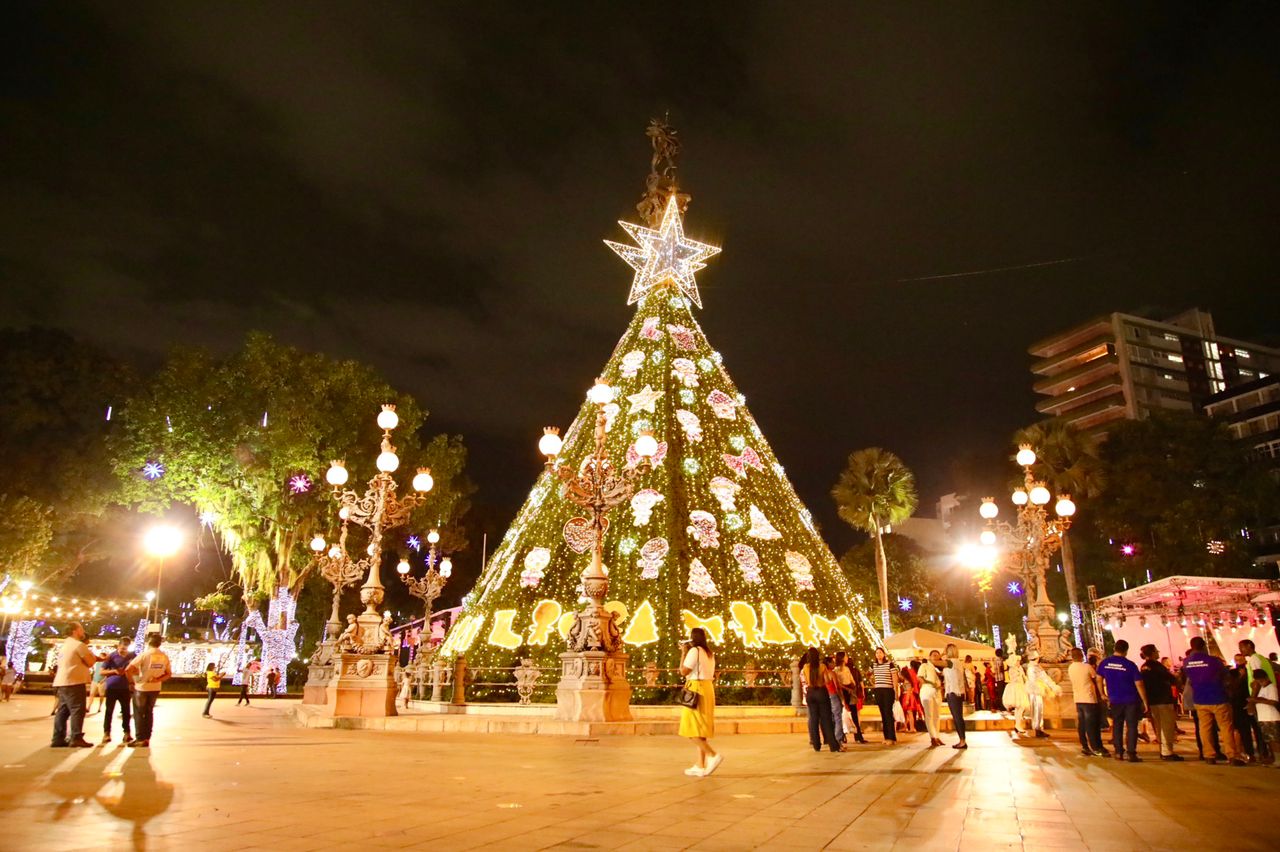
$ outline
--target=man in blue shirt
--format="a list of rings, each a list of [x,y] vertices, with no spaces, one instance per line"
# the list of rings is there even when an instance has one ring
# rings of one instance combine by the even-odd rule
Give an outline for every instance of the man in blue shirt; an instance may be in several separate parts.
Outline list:
[[[111,726],[114,706],[119,703],[122,719],[123,739],[126,744],[132,741],[130,734],[131,716],[131,690],[129,681],[125,674],[125,668],[135,655],[129,650],[131,643],[129,639],[123,638],[118,641],[116,650],[103,662],[103,674],[106,675],[105,684],[104,743],[110,742]]]
[[[1187,681],[1191,684],[1194,703],[1200,729],[1206,731],[1210,729],[1212,720],[1216,720],[1220,732],[1221,744],[1227,753],[1231,766],[1246,766],[1235,739],[1232,709],[1228,700],[1225,682],[1226,668],[1222,660],[1207,653],[1205,638],[1197,636],[1190,639],[1190,652],[1184,660],[1182,672]],[[1209,764],[1216,764],[1216,759],[1209,759]]]
[[[1141,762],[1136,752],[1139,722],[1146,711],[1146,693],[1140,670],[1127,656],[1129,645],[1126,640],[1116,640],[1113,654],[1100,662],[1097,667],[1098,675],[1103,678],[1109,698],[1114,750],[1117,759],[1125,759],[1126,745],[1129,762]]]

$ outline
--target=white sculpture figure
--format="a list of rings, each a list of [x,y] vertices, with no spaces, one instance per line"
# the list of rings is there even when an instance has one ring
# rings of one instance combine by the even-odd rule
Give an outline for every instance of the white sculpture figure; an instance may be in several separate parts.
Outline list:
[[[1045,699],[1050,696],[1061,695],[1061,688],[1041,665],[1038,652],[1029,652],[1026,676],[1026,685],[1031,713],[1031,725],[1036,737],[1047,739],[1048,735],[1043,728],[1043,719]]]
[[[514,670],[514,673],[520,705],[530,705],[534,689],[540,676],[539,670],[535,667],[532,659],[523,658],[519,667]]]
[[[337,646],[340,651],[355,651],[360,644],[360,628],[355,615],[351,614],[346,616],[347,626],[339,636],[337,640]]]
[[[1026,676],[1022,666],[1021,657],[1017,654],[1015,637],[1011,636],[1007,640],[1006,668],[1006,685],[1003,696],[1004,706],[1013,713],[1016,734],[1025,734],[1025,715],[1030,706],[1030,697],[1026,683]]]
[[[390,652],[396,650],[396,639],[392,633],[392,617],[390,612],[387,612],[378,626],[377,643],[374,652]]]

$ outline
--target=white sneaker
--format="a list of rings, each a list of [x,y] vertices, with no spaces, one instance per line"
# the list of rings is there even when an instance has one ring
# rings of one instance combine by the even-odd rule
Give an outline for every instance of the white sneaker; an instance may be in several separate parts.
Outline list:
[[[695,777],[702,777],[705,773],[705,769],[696,766],[692,766],[683,771],[685,775]]]
[[[716,754],[709,762],[705,770],[704,775],[711,775],[719,766],[723,761],[723,756],[720,754]]]

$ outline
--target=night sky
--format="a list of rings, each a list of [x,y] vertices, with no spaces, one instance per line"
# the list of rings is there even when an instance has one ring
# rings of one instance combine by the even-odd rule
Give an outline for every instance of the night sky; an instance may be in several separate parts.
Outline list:
[[[465,434],[481,501],[512,513],[540,469],[534,446],[544,424],[566,425],[627,323],[630,271],[602,245],[634,211],[648,168],[647,120],[668,110],[683,140],[681,183],[693,196],[686,231],[725,249],[700,276],[703,325],[798,488],[839,550],[850,538],[827,496],[849,450],[876,444],[897,451],[917,472],[926,506],[953,486],[957,458],[1001,459],[1011,431],[1035,419],[1026,347],[1042,335],[1109,310],[1209,308],[1222,335],[1274,340],[1280,249],[1280,68],[1275,4],[877,4],[865,11],[729,2],[717,4],[436,4],[6,4],[0,58],[0,324],[59,326],[122,355],[151,362],[176,342],[230,349],[251,329],[266,329],[289,343],[369,361],[431,409],[431,428]]]

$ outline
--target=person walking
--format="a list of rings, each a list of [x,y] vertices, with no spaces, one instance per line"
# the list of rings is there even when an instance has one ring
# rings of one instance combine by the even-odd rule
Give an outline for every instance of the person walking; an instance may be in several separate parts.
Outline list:
[[[136,738],[128,747],[149,747],[154,725],[154,709],[164,682],[172,677],[170,660],[161,649],[162,637],[157,631],[148,635],[146,641],[147,649],[127,665],[126,672],[132,679],[135,687],[134,706],[136,725]]]
[[[971,655],[965,655],[963,663],[963,668],[965,676],[966,698],[966,702],[975,708],[975,710],[980,709],[980,701],[977,697],[976,691],[977,687],[977,679],[976,668],[973,663]]]
[[[824,741],[832,752],[842,751],[842,747],[835,734],[829,688],[835,677],[822,660],[817,649],[812,647],[806,652],[801,670],[801,678],[804,686],[808,718],[808,730],[811,745],[815,752],[820,752]]]
[[[1116,759],[1123,760],[1127,749],[1129,762],[1141,762],[1136,751],[1138,736],[1138,721],[1144,715],[1147,698],[1141,674],[1136,664],[1126,658],[1130,647],[1126,640],[1121,639],[1116,641],[1112,655],[1105,658],[1098,666],[1098,673],[1105,683],[1110,702],[1113,746]]]
[[[827,670],[826,688],[828,693],[832,717],[832,723],[835,741],[840,744],[842,751],[845,738],[842,715],[843,705],[840,693],[839,681],[835,671],[834,657],[828,656],[822,658],[823,665]]]
[[[1182,757],[1176,754],[1175,747],[1177,731],[1177,713],[1174,692],[1176,688],[1176,678],[1160,661],[1159,649],[1153,644],[1146,644],[1139,651],[1144,661],[1140,669],[1145,689],[1146,697],[1153,727],[1159,744],[1161,759],[1167,761],[1183,761]]]
[[[222,676],[213,663],[208,663],[206,669],[206,685],[207,699],[202,716],[205,718],[211,718],[211,707],[221,686]]]
[[[130,650],[130,640],[123,638],[118,640],[116,648],[107,658],[104,664],[105,686],[104,732],[103,745],[111,741],[111,726],[114,709],[119,706],[122,724],[123,740],[126,745],[132,741],[131,730],[132,700],[130,680],[126,675],[126,668],[135,655]]]
[[[894,662],[890,661],[883,647],[877,647],[874,652],[874,660],[871,670],[871,678],[874,699],[879,709],[882,723],[882,733],[886,745],[896,745],[897,741],[895,721],[893,707],[899,687],[899,672]]]
[[[0,694],[2,694],[4,702],[9,702],[16,686],[17,678],[17,672],[12,662],[6,659],[3,665],[3,671],[0,671]]]
[[[714,735],[715,694],[714,689],[715,661],[714,651],[708,643],[704,628],[696,627],[690,631],[690,638],[680,666],[681,675],[685,677],[685,689],[697,695],[696,707],[681,706],[678,734],[693,740],[698,750],[697,762],[684,771],[686,775],[701,777],[712,774],[724,759],[711,745],[708,739]]]
[[[268,693],[273,700],[279,697],[277,691],[280,680],[280,674],[277,668],[273,667],[268,670],[266,677],[267,687]]]
[[[1183,673],[1191,689],[1202,737],[1208,732],[1212,723],[1216,722],[1219,730],[1220,744],[1225,750],[1230,764],[1234,766],[1246,766],[1236,739],[1232,717],[1232,711],[1226,688],[1226,669],[1222,660],[1209,654],[1203,637],[1197,636],[1190,639],[1190,650],[1184,662]],[[1206,762],[1217,764],[1216,755]]]
[[[235,705],[238,706],[243,702],[248,707],[250,703],[249,694],[251,676],[248,665],[240,670],[241,680],[239,696]]]
[[[92,666],[92,676],[89,686],[87,710],[86,715],[93,715],[101,710],[105,701],[105,692],[103,668],[105,663],[101,659]],[[95,710],[95,700],[98,704]]]
[[[967,744],[964,714],[964,704],[966,684],[964,666],[959,659],[957,646],[949,643],[945,649],[947,666],[944,672],[944,682],[945,700],[948,706],[959,741],[953,745],[954,749],[962,750],[967,749]]]
[[[847,743],[848,728],[852,727],[855,732],[855,743],[865,743],[862,733],[858,714],[861,704],[861,676],[846,663],[848,656],[842,651],[835,654],[835,665],[833,670],[836,678],[840,707],[838,711],[833,708],[833,712],[837,712],[842,716],[845,709],[849,714],[849,725],[841,725],[844,732],[843,742]]]
[[[52,682],[57,695],[51,744],[52,747],[70,747],[91,748],[92,744],[86,741],[83,734],[88,686],[92,678],[92,668],[101,658],[94,654],[85,642],[86,635],[84,627],[79,622],[73,622],[59,649],[57,662],[58,670]]]
[[[1077,730],[1083,756],[1100,756],[1109,757],[1110,753],[1102,743],[1101,712],[1099,697],[1098,676],[1092,665],[1084,660],[1083,650],[1074,647],[1070,653],[1072,661],[1069,665],[1067,672],[1076,703],[1077,715]]]
[[[940,707],[943,697],[942,657],[936,649],[929,653],[929,658],[917,671],[921,684],[920,697],[923,717],[930,739],[929,749],[944,745],[940,738]]]

